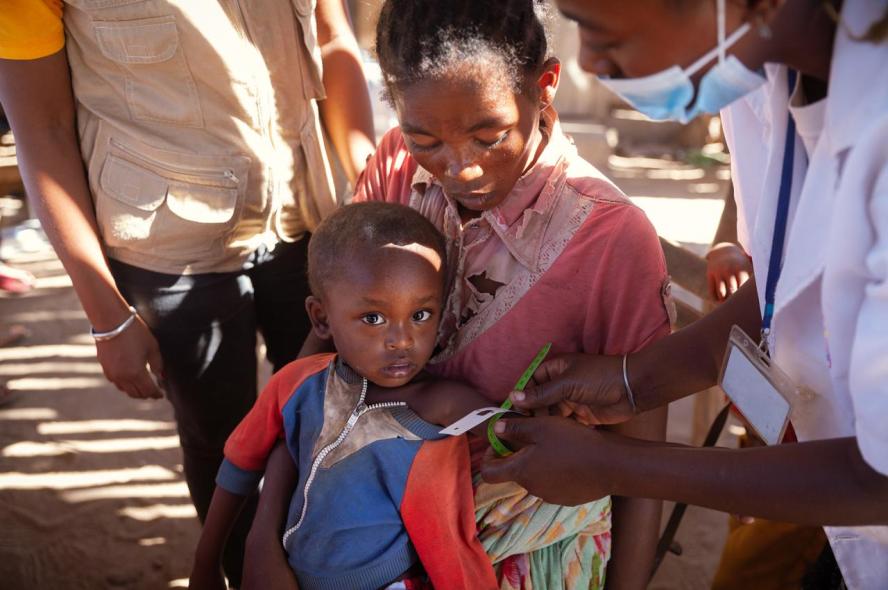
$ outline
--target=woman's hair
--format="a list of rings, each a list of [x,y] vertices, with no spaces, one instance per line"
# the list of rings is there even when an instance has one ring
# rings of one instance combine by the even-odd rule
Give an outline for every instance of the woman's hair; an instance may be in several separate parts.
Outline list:
[[[382,6],[377,25],[376,52],[386,86],[386,98],[391,101],[393,91],[404,88],[420,80],[439,78],[459,67],[483,68],[482,73],[485,78],[501,75],[516,93],[534,87],[525,83],[540,73],[548,55],[547,22],[549,10],[544,0],[386,0]]]
[[[400,245],[418,244],[434,250],[440,257],[442,262],[446,261],[446,240],[438,229],[424,216],[410,207],[393,203],[371,201],[347,205],[338,209],[323,221],[311,236],[308,247],[308,277],[311,290],[315,296],[322,297],[325,284],[333,280],[341,279],[348,266],[342,262],[347,260],[364,259],[377,255],[379,248],[389,244]]]

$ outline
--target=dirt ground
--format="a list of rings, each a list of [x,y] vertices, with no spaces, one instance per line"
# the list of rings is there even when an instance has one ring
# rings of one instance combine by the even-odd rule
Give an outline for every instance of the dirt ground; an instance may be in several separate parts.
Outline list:
[[[38,275],[38,288],[24,297],[0,297],[0,325],[25,324],[32,335],[16,346],[0,348],[0,382],[7,381],[18,397],[13,403],[0,409],[0,588],[7,590],[32,589],[157,589],[185,587],[199,528],[182,475],[181,457],[170,406],[165,402],[130,400],[106,382],[97,362],[85,319],[65,272],[50,250],[16,254],[10,261]],[[726,532],[726,515],[692,507],[687,513],[677,538],[683,549],[682,556],[668,555],[650,587],[659,590],[708,588]],[[671,407],[670,440],[688,441],[691,417],[691,400],[686,400]],[[641,189],[635,194],[653,194]]]

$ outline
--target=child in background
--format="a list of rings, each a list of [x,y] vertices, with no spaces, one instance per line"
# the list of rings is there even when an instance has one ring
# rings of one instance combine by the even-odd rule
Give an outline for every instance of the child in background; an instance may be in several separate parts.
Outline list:
[[[390,100],[401,126],[386,133],[356,186],[355,201],[380,200],[408,205],[425,215],[447,237],[450,288],[441,323],[439,347],[428,368],[435,376],[463,381],[496,403],[505,400],[515,379],[543,342],[553,342],[552,353],[587,353],[617,355],[634,351],[670,332],[667,270],[655,231],[644,215],[595,168],[579,157],[571,140],[564,135],[552,105],[560,76],[560,63],[549,54],[544,23],[545,3],[526,0],[386,0],[378,20],[376,50]],[[481,485],[476,491],[476,515],[482,542],[497,565],[501,588],[572,588],[604,585],[598,568],[608,561],[610,534],[613,530],[613,556],[607,570],[608,582],[622,588],[644,588],[647,583],[659,528],[660,502],[645,499],[613,498],[613,526],[600,504],[550,519],[549,507],[517,494],[507,506],[504,492]],[[638,438],[664,439],[665,410],[644,414],[615,429]],[[521,521],[528,530],[540,525],[538,539],[524,538],[523,552],[514,545],[502,550],[511,523]],[[602,516],[593,522],[572,518],[585,510]],[[474,446],[473,460],[487,446],[483,440]]]
[[[312,295],[305,304],[316,336],[334,341],[338,353],[299,358],[274,375],[252,409],[228,439],[217,485],[197,550],[191,580],[191,588],[225,588],[219,562],[230,527],[247,496],[257,487],[272,447],[282,435],[300,475],[291,499],[284,544],[301,590],[334,588],[365,589],[389,588],[496,588],[491,562],[476,538],[468,453],[465,438],[440,436],[440,428],[487,402],[465,386],[426,379],[421,372],[434,348],[444,293],[444,238],[425,218],[407,207],[377,202],[346,206],[325,220],[310,239],[308,269]]]

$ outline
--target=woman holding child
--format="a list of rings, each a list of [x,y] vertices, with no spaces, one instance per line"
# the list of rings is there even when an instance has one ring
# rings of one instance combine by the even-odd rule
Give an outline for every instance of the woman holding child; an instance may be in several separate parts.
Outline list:
[[[515,381],[542,344],[551,342],[556,353],[622,354],[636,350],[669,334],[668,278],[656,234],[647,219],[600,172],[577,156],[574,146],[562,132],[552,104],[560,73],[560,63],[549,53],[544,24],[546,5],[530,1],[499,2],[390,0],[384,3],[378,24],[377,51],[389,99],[397,111],[400,126],[386,134],[357,184],[355,201],[383,201],[416,209],[446,237],[446,297],[437,316],[438,346],[426,369],[439,383],[456,379],[484,396],[475,407],[503,402]],[[575,508],[545,504],[514,484],[490,486],[476,477],[486,443],[477,438],[471,445],[474,480],[473,493],[480,542],[494,564],[496,588],[601,588],[607,578],[609,588],[643,588],[646,584],[659,527],[660,503],[652,500],[601,496]],[[248,574],[283,566],[276,523],[262,508],[252,539],[266,549],[248,553]],[[264,503],[290,506],[289,515],[271,510],[290,524],[306,502],[305,469],[299,470],[295,496],[279,469],[268,472]],[[622,435],[662,441],[665,434],[665,410],[659,409],[616,427]],[[391,390],[385,399],[402,399],[422,415],[421,401],[406,390]],[[362,312],[361,318],[372,316],[381,331],[397,329],[384,313]],[[413,568],[384,587],[417,587]],[[239,470],[263,465],[269,449],[266,444],[256,458],[240,464]],[[289,564],[296,570],[301,546],[288,541]],[[466,412],[434,419],[428,407],[424,418],[442,426]],[[330,333],[315,320],[315,335],[330,337]],[[393,387],[365,373],[372,386]],[[386,346],[409,346],[400,335]],[[445,482],[448,471],[426,476]],[[446,537],[439,540],[440,551],[451,544]],[[306,586],[306,575],[297,575],[300,586]],[[420,568],[432,565],[420,555]],[[410,514],[401,513],[408,530]],[[275,407],[260,400],[256,407]],[[410,539],[418,549],[422,539]]]
[[[756,276],[715,312],[688,328],[626,356],[568,355],[548,360],[536,373],[537,385],[512,400],[525,410],[565,404],[592,423],[613,424],[715,384],[727,348],[734,357],[738,348],[727,341],[735,324],[763,347],[761,369],[746,375],[768,374],[770,386],[754,386],[752,376],[739,387],[724,386],[737,404],[753,389],[772,401],[787,398],[799,444],[740,450],[695,449],[634,441],[557,417],[501,422],[502,436],[523,449],[509,458],[489,460],[482,470],[488,481],[515,480],[549,501],[570,504],[613,493],[685,502],[736,513],[824,526],[846,587],[860,589],[888,588],[888,343],[886,339],[888,266],[888,4],[883,0],[732,2],[710,0],[645,3],[644,7],[608,0],[558,0],[559,7],[580,25],[583,65],[637,107],[653,117],[686,121],[700,113],[721,110],[731,154],[742,241],[751,253]],[[791,384],[778,392],[772,366],[779,367]],[[765,429],[770,413],[752,427]]]
[[[667,277],[658,239],[648,220],[600,172],[579,157],[571,141],[562,133],[553,105],[561,66],[548,50],[544,27],[545,6],[534,2],[497,2],[495,10],[482,2],[386,2],[377,27],[376,50],[390,100],[401,124],[384,136],[356,188],[355,200],[382,200],[409,205],[430,219],[448,239],[451,286],[440,329],[439,350],[428,368],[433,375],[464,381],[498,404],[542,344],[551,341],[556,352],[633,351],[669,333]],[[651,563],[659,521],[659,503],[642,499],[614,498],[613,558],[607,574],[615,587],[643,587],[647,579],[638,563]],[[655,411],[619,427],[625,435],[663,440],[666,414]],[[576,565],[588,569],[594,554],[582,546],[601,523],[590,523],[585,532],[576,529],[573,544],[585,557]],[[518,575],[535,559],[523,551],[505,559],[500,569]],[[499,524],[480,520],[481,537]],[[483,510],[484,487],[476,493],[477,511]],[[478,460],[487,442],[479,440],[474,455]],[[608,552],[599,546],[597,557],[606,564]],[[566,551],[567,542],[550,550]]]

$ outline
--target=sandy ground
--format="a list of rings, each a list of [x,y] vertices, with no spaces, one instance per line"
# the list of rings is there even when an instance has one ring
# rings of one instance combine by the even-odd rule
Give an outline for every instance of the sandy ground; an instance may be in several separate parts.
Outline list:
[[[14,347],[0,348],[0,375],[19,396],[13,404],[0,409],[0,589],[160,589],[186,586],[192,552],[200,530],[182,477],[181,456],[170,407],[166,402],[134,401],[119,393],[104,380],[88,331],[89,327],[62,267],[52,253],[46,250],[17,255],[11,261],[39,277],[38,289],[24,297],[0,297],[0,326],[21,322],[33,332],[27,340]],[[682,556],[668,555],[650,587],[657,589],[700,589],[709,587],[726,530],[726,515],[702,509],[690,508],[677,537],[683,548]],[[670,439],[683,442],[688,441],[692,401],[686,400],[671,407]],[[662,188],[652,189],[643,174],[627,175],[622,180],[638,195],[662,196]],[[651,211],[661,233],[670,231],[668,216],[657,222],[657,211]],[[683,185],[673,194],[699,195],[699,191]],[[702,224],[714,229],[712,214],[704,212]]]

